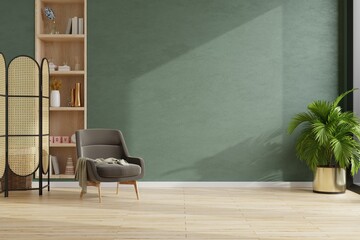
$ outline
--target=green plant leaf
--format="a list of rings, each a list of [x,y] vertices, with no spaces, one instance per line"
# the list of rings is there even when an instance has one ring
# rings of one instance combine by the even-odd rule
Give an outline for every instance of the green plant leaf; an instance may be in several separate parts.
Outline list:
[[[318,120],[325,123],[327,121],[329,113],[330,112],[332,108],[332,104],[330,102],[319,100],[313,102],[308,105],[308,110],[317,117]]]
[[[343,93],[336,98],[333,103],[333,106],[338,106],[338,105],[343,98],[348,94],[356,90],[358,90],[358,88],[354,88],[350,90]]]
[[[311,170],[315,171],[316,167],[320,165],[333,166],[338,166],[344,168],[351,166],[351,173],[355,174],[360,168],[360,119],[351,112],[342,112],[341,107],[337,104],[348,94],[357,89],[352,89],[340,95],[332,102],[318,100],[313,102],[308,105],[308,112],[298,114],[290,121],[287,132],[292,133],[301,124],[305,124],[296,142],[296,153],[298,157],[308,165]]]
[[[291,134],[300,124],[308,122],[312,122],[315,118],[314,117],[311,113],[300,113],[296,115],[295,116],[291,121],[288,127],[288,133]]]

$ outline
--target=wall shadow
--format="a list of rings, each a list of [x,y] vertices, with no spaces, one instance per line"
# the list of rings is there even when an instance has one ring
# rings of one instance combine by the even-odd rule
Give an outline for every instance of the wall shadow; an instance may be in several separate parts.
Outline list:
[[[294,181],[304,181],[304,176],[310,179],[311,175],[302,162],[295,158],[287,158],[288,154],[283,150],[287,148],[283,145],[283,140],[288,138],[287,134],[281,128],[274,131],[262,134],[256,137],[248,138],[241,142],[210,157],[205,158],[188,167],[176,169],[165,173],[166,175],[178,174],[185,171],[195,171],[197,176],[194,180],[207,181]]]
[[[122,129],[128,137],[128,141],[130,145],[134,135],[131,130],[131,95],[135,93],[131,85],[139,77],[165,64],[219,36],[251,20],[280,5],[285,0],[276,0],[268,1],[258,0],[244,1],[232,0],[224,2],[216,0],[154,0],[150,1],[144,0],[107,0],[106,4],[95,0],[88,0],[88,123],[88,127],[105,127]],[[135,92],[148,91],[145,89],[136,89]]]

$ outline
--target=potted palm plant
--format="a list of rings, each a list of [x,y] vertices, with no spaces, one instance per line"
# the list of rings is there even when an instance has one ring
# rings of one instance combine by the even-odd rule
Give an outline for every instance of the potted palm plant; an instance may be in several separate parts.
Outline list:
[[[360,122],[353,112],[342,112],[339,102],[348,94],[356,89],[352,89],[340,95],[332,102],[318,100],[313,102],[308,105],[308,111],[295,115],[288,127],[288,132],[291,134],[301,124],[303,127],[296,143],[296,152],[298,157],[305,162],[314,173],[313,192],[332,193],[344,193],[346,189],[346,173],[345,169],[349,167],[353,176],[359,170],[360,164],[359,158],[360,154]]]

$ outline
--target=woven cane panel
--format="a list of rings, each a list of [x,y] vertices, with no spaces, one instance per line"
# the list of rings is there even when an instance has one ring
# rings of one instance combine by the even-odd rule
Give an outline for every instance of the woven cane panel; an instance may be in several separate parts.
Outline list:
[[[5,95],[6,93],[5,89],[6,83],[6,69],[5,62],[4,58],[2,54],[0,54],[0,94]],[[0,96],[0,136],[6,135],[5,134],[5,118],[6,120],[5,111],[5,107],[6,97],[4,96]],[[1,155],[1,151],[0,153]]]
[[[5,145],[5,117],[5,103],[6,99],[5,96],[0,96],[0,177],[1,179],[3,175],[5,170],[5,156],[6,152]],[[0,94],[5,95],[6,77],[6,69],[5,60],[2,54],[0,54]]]
[[[3,175],[5,170],[5,155],[6,151],[5,146],[5,137],[0,137],[0,177],[1,179]]]
[[[6,134],[5,130],[6,131],[5,125],[6,121],[5,108],[6,98],[2,96],[0,96],[0,136],[4,136]]]
[[[6,82],[5,84],[6,74],[6,67],[4,58],[2,54],[0,54],[0,94],[5,95],[5,90]]]
[[[43,169],[43,173],[46,174],[48,172],[49,168],[49,137],[47,136],[46,136],[42,137],[43,144],[42,147],[42,155],[43,153],[42,159]]]
[[[39,102],[38,98],[17,98],[11,97],[13,98],[9,98],[9,124],[8,122],[9,130],[9,135],[34,135],[39,133],[39,115],[38,110],[39,106]]]
[[[49,69],[48,62],[45,58],[44,61],[42,63],[42,70],[43,92],[43,96],[48,97],[49,97]]]
[[[42,121],[43,127],[43,135],[49,134],[49,99],[45,98],[43,98],[43,113],[42,111],[43,117],[43,123]]]
[[[26,176],[30,174],[34,173],[38,166],[39,160],[39,150],[38,148],[39,144],[38,137],[9,137],[9,149],[8,147],[9,154],[9,166],[12,171],[16,174],[22,176]]]
[[[9,95],[24,95],[39,96],[39,68],[36,62],[32,58],[21,56],[14,59],[10,64],[8,68],[8,77],[9,91]]]
[[[5,156],[6,152],[5,145],[5,133],[6,135],[5,128],[5,97],[1,97],[0,95],[0,178],[3,176],[5,168]]]

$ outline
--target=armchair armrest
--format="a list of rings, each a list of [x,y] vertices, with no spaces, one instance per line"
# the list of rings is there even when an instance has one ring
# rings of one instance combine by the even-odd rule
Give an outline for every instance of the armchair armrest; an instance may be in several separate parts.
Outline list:
[[[141,179],[144,175],[144,171],[145,163],[143,159],[139,157],[137,157],[127,156],[125,160],[130,163],[133,164],[139,165],[141,168]]]
[[[125,160],[130,163],[139,165],[139,166],[143,168],[145,165],[144,160],[142,158],[138,157],[127,156]]]

